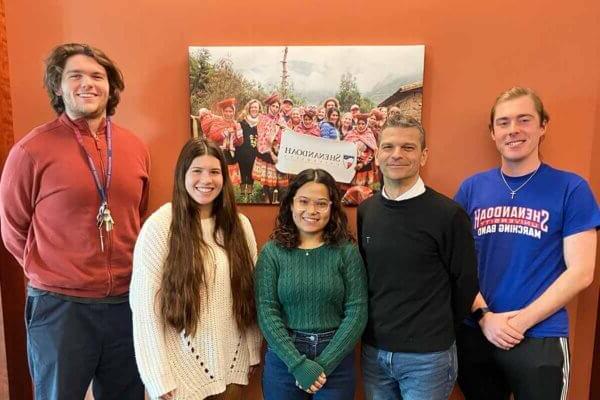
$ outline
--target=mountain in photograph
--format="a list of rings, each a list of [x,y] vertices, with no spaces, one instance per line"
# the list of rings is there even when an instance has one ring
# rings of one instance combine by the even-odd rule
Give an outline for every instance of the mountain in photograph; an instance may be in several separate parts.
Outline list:
[[[423,80],[421,76],[401,76],[403,77],[394,76],[390,74],[378,82],[369,90],[365,92],[364,96],[372,100],[374,103],[379,104],[394,93],[402,86]]]

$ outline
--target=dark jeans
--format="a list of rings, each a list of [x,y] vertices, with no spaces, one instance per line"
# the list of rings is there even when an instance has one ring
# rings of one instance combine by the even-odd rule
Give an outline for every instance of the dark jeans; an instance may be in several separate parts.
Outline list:
[[[563,337],[533,338],[526,337],[522,342],[510,350],[503,350],[496,347],[488,341],[480,330],[463,324],[460,329],[457,338],[459,367],[458,382],[467,400],[509,400],[511,392],[516,400],[559,400],[566,399],[569,380],[569,360],[568,339]]]
[[[128,302],[113,304],[92,303],[88,304],[65,300],[49,294],[42,294],[27,297],[26,314],[27,341],[29,365],[37,400],[79,400],[83,399],[91,381],[93,381],[93,392],[95,400],[123,399],[144,400],[144,388],[138,373],[133,349],[131,311]]]
[[[304,400],[308,399],[321,400],[353,400],[355,391],[355,378],[354,355],[353,351],[347,356],[342,361],[333,372],[327,376],[326,384],[315,394],[311,395],[296,386],[294,377],[280,358],[269,348],[265,356],[265,362],[262,386],[264,400]],[[294,331],[290,334],[299,353],[306,355],[308,359],[314,359],[322,352],[333,337],[335,331],[317,334]]]

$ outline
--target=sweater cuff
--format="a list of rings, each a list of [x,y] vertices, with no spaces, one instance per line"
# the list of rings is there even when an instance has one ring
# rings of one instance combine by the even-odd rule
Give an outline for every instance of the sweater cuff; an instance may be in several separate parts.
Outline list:
[[[249,365],[251,366],[260,364],[261,360],[262,349],[262,345],[257,347],[253,347],[249,349]]]
[[[316,356],[315,360],[318,364],[322,366],[325,374],[328,376],[333,373],[333,372],[337,366],[337,365],[333,366],[332,361],[331,359],[324,359]]]
[[[291,371],[297,381],[303,389],[308,389],[318,378],[324,370],[319,364],[314,361],[309,359],[305,359],[299,364]]]
[[[147,391],[151,398],[158,398],[163,395],[177,389],[177,384],[175,380],[170,376],[159,376],[156,380],[148,381],[144,382]]]
[[[263,338],[257,326],[249,330],[246,334],[246,341],[248,349],[249,359],[249,365],[255,365],[260,364],[262,356]]]

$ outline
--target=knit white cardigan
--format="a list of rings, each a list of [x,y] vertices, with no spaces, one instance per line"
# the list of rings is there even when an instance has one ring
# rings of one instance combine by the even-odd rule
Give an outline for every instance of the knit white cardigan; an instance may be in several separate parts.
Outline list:
[[[136,359],[141,377],[151,398],[156,398],[175,389],[175,399],[201,399],[223,392],[229,383],[247,385],[249,366],[259,364],[262,339],[257,328],[251,329],[244,335],[239,332],[233,315],[229,265],[225,251],[215,243],[212,237],[215,219],[202,219],[203,237],[215,257],[213,268],[207,268],[207,289],[198,294],[203,299],[196,337],[187,336],[170,326],[165,327],[159,314],[158,293],[168,249],[168,238],[172,217],[171,204],[167,203],[150,216],[143,226],[135,246],[133,262],[133,271],[130,290],[130,302],[133,314],[133,328]],[[247,217],[239,214],[253,260],[256,260],[257,247],[252,227]]]

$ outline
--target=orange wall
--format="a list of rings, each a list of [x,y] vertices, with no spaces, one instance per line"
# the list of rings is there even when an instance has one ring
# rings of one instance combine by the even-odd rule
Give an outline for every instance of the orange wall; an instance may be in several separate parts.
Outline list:
[[[486,132],[487,114],[492,101],[501,90],[516,84],[531,86],[540,92],[552,116],[550,129],[543,147],[544,159],[556,166],[574,171],[589,179],[592,171],[592,140],[599,129],[600,51],[599,2],[591,0],[574,0],[557,4],[542,0],[438,1],[434,0],[373,2],[369,1],[255,1],[239,2],[184,0],[163,1],[109,0],[100,3],[69,0],[53,1],[5,0],[15,140],[21,137],[31,128],[52,117],[42,85],[42,60],[54,44],[69,41],[84,41],[104,49],[123,69],[127,87],[115,119],[139,134],[150,147],[153,162],[151,204],[153,209],[170,198],[172,170],[180,147],[188,137],[188,114],[187,45],[378,44],[426,44],[423,122],[429,133],[430,160],[423,175],[427,183],[451,196],[462,179],[476,171],[496,165],[498,158]],[[589,321],[576,322],[582,313],[596,315],[598,285],[580,303],[574,302],[571,307],[575,328],[574,337],[586,337],[585,341],[575,343],[572,399],[587,398],[593,327]],[[244,209],[253,221],[260,243],[264,241],[272,224],[274,208],[247,205]]]

